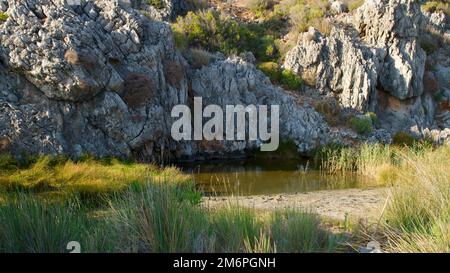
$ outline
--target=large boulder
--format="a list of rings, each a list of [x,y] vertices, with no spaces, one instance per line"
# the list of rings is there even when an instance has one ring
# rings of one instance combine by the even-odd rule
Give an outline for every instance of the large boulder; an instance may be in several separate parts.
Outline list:
[[[357,38],[345,34],[346,30],[338,28],[333,28],[331,34],[326,38],[313,28],[309,28],[308,32],[301,34],[299,38],[297,46],[288,52],[285,60],[284,67],[292,71],[301,75],[306,80],[313,84],[321,94],[325,95],[331,93],[336,97],[342,106],[366,111],[369,107],[369,98],[376,92],[377,78],[377,58],[368,48],[358,42]]]
[[[170,110],[173,105],[186,102],[188,86],[185,70],[185,61],[174,48],[170,28],[167,24],[150,20],[132,9],[124,9],[115,1],[73,1],[69,4],[61,0],[34,0],[18,1],[8,0],[8,19],[0,25],[0,91],[0,137],[8,137],[14,152],[23,151],[34,153],[63,153],[73,155],[89,153],[101,156],[110,155],[128,157],[135,155],[152,158],[161,148],[170,146]],[[170,63],[177,63],[180,67],[175,75],[170,73]]]
[[[224,60],[220,60],[198,70],[192,75],[192,90],[194,96],[204,97],[204,104],[213,104],[221,106],[224,110],[226,105],[279,105],[280,137],[282,141],[293,141],[297,146],[298,152],[305,154],[316,147],[326,144],[329,139],[329,129],[322,117],[308,103],[299,101],[293,96],[288,94],[282,89],[271,84],[270,80],[252,64],[244,61],[242,58],[235,57]],[[257,147],[259,143],[255,142],[244,143],[244,147],[240,147],[243,143],[235,142],[223,142],[221,149],[228,152],[234,152],[243,148],[249,149]]]
[[[22,152],[33,153],[79,155],[86,153],[101,156],[133,157],[144,160],[157,160],[167,156],[184,157],[193,157],[202,152],[221,153],[242,152],[247,149],[260,147],[261,142],[229,141],[210,148],[202,142],[189,141],[177,142],[171,138],[171,109],[178,104],[189,104],[193,96],[205,96],[205,103],[223,104],[279,104],[282,129],[282,139],[295,141],[300,152],[307,152],[319,145],[325,144],[328,136],[327,128],[319,114],[306,104],[296,102],[295,98],[271,84],[268,78],[251,64],[239,59],[221,60],[197,70],[192,70],[174,47],[169,24],[151,19],[119,1],[99,0],[95,1],[33,0],[8,0],[3,6],[9,18],[0,25],[0,151],[8,150],[15,154]]]
[[[381,89],[401,100],[419,96],[423,93],[423,78],[426,56],[418,41],[418,37],[421,14],[418,3],[412,0],[367,0],[348,20],[352,25],[339,23],[335,23],[328,37],[323,37],[314,30],[310,30],[305,34],[300,35],[298,43],[287,55],[284,66],[309,78],[309,70],[316,70],[312,77],[314,85],[322,93],[334,92],[343,106],[355,108],[361,110],[368,110],[376,98],[376,89]]]
[[[379,75],[380,87],[399,99],[405,99],[418,96],[423,93],[423,77],[425,66],[426,55],[419,43],[420,22],[422,14],[418,2],[413,0],[368,0],[357,10],[353,20],[355,26],[363,40],[368,45],[377,49],[380,53],[382,64]]]

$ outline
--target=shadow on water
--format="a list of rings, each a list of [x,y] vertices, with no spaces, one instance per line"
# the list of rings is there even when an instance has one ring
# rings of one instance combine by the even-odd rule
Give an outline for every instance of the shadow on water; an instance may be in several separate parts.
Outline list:
[[[350,172],[342,174],[326,174],[310,168],[307,161],[294,159],[286,160],[238,159],[240,160],[216,160],[204,162],[192,162],[179,165],[183,172],[191,174],[198,187],[206,193],[214,193],[220,195],[257,195],[268,194],[297,193],[324,190],[356,188],[361,188],[365,185],[364,181],[366,178]]]

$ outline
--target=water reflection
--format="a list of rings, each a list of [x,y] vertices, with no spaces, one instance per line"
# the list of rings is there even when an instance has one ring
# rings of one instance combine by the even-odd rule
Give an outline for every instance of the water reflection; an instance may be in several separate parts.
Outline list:
[[[349,172],[341,175],[328,175],[316,170],[311,170],[307,161],[295,160],[262,160],[252,159],[250,160],[232,160],[224,161],[222,160],[184,164],[180,166],[184,172],[192,174],[195,181],[200,189],[208,193],[242,195],[274,194],[306,192],[322,190],[352,188],[358,188],[363,187],[365,178]]]

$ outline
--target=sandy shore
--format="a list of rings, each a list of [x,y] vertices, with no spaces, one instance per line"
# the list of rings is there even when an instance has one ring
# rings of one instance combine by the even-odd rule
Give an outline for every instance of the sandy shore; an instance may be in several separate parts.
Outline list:
[[[229,202],[236,202],[240,205],[257,209],[266,210],[285,208],[288,207],[309,210],[323,216],[343,220],[347,212],[350,218],[377,220],[379,216],[386,199],[386,189],[346,189],[344,190],[328,190],[304,193],[288,194],[266,195],[245,196],[223,197],[203,197],[203,205],[211,207],[217,207],[229,204]]]

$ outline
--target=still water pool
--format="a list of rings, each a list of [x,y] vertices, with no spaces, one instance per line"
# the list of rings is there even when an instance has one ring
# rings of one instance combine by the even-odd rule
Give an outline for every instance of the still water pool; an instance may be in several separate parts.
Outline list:
[[[180,165],[183,172],[191,174],[198,187],[206,193],[212,193],[220,195],[250,195],[294,193],[324,190],[354,188],[362,188],[368,184],[366,178],[350,172],[338,175],[325,174],[317,170],[312,170],[308,165],[308,161],[298,160],[270,160],[248,159],[246,160],[217,160],[204,162],[186,163]]]

